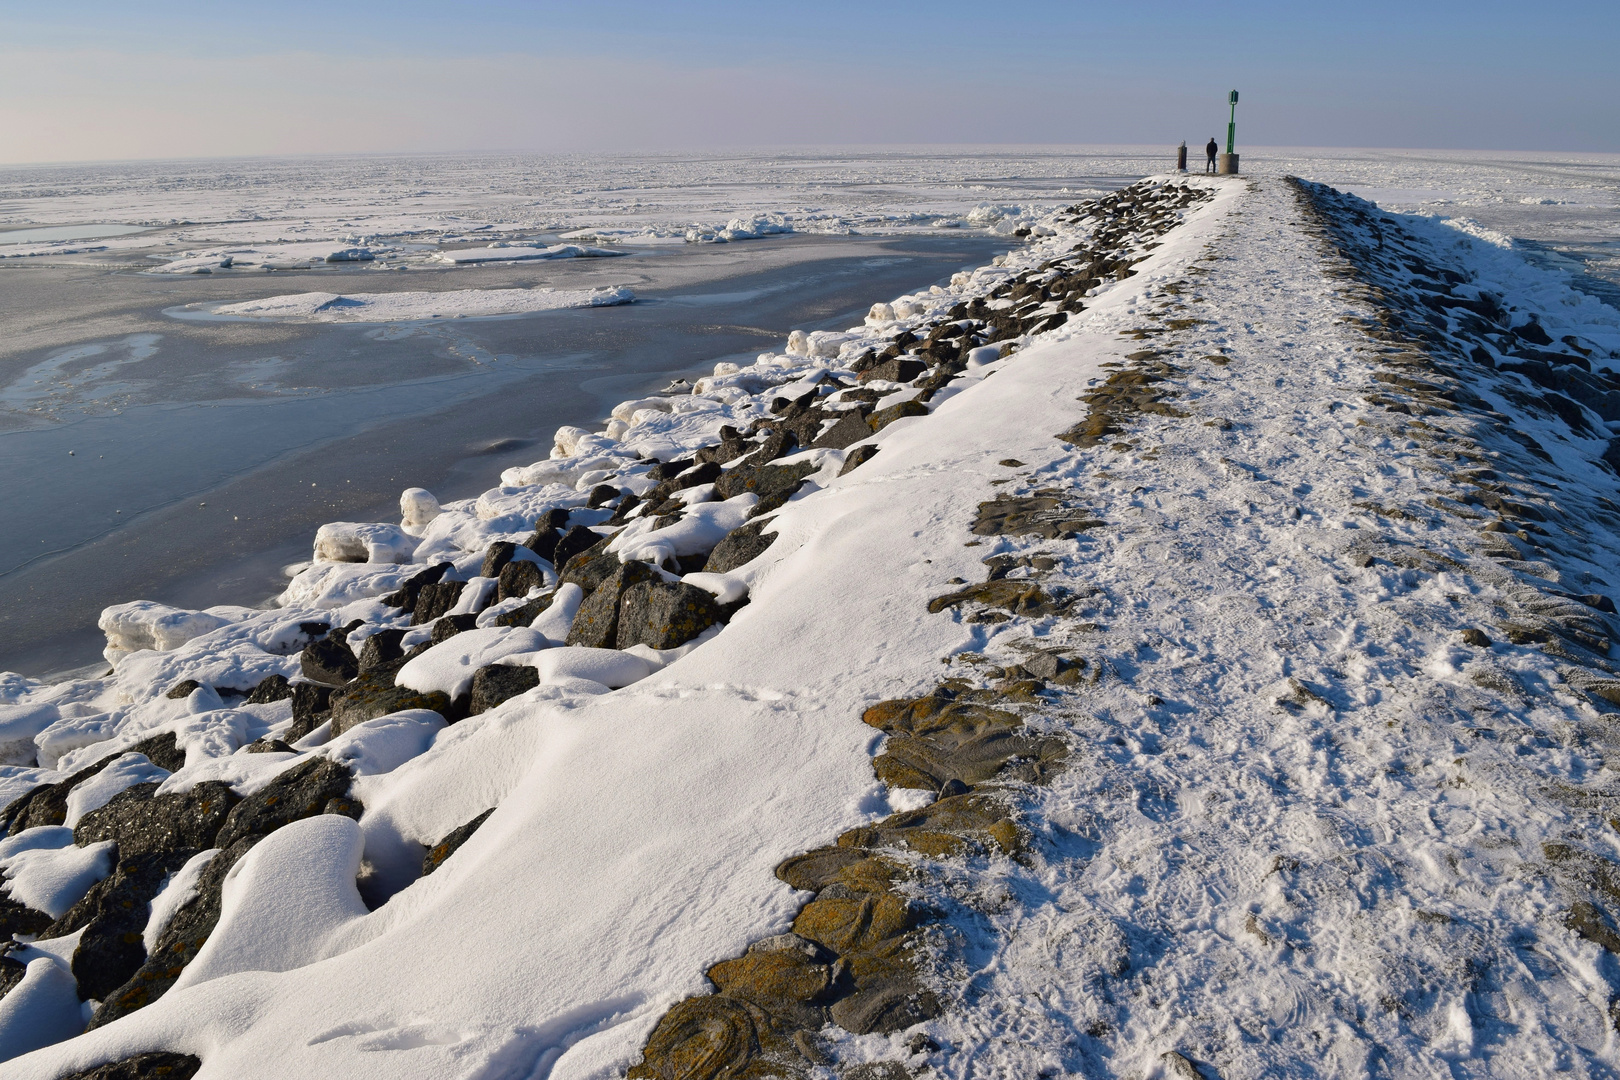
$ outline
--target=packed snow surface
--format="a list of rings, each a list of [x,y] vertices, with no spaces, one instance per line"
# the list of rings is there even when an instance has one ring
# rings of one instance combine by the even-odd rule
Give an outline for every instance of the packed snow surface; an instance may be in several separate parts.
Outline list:
[[[414,491],[392,546],[412,564],[323,562],[299,572],[275,611],[225,611],[213,627],[141,608],[108,623],[122,644],[113,676],[53,687],[2,683],[9,705],[57,710],[38,738],[41,783],[163,730],[188,752],[165,789],[220,776],[247,794],[315,752],[357,762],[360,822],[330,813],[271,832],[226,879],[220,924],[177,987],[133,1016],[7,1063],[8,1075],[42,1080],[148,1049],[198,1054],[203,1077],[621,1076],[672,1002],[709,991],[705,969],[786,928],[804,899],[772,875],[779,861],[929,797],[885,790],[871,770],[880,739],[859,718],[875,701],[926,693],[948,674],[983,684],[1039,647],[1085,658],[1090,682],[1052,695],[1028,722],[1072,747],[1067,771],[1020,796],[1028,853],[937,861],[913,888],[943,918],[928,974],[947,1011],[911,1033],[824,1036],[841,1064],[902,1060],[944,1076],[1615,1076],[1620,1054],[1609,1005],[1620,980],[1612,954],[1569,922],[1572,848],[1591,866],[1619,859],[1606,713],[1566,654],[1500,626],[1533,602],[1597,603],[1620,550],[1619,519],[1594,514],[1582,535],[1530,538],[1510,564],[1481,555],[1487,515],[1458,508],[1457,472],[1490,465],[1551,508],[1553,469],[1568,507],[1612,507],[1613,473],[1598,462],[1615,427],[1503,383],[1478,390],[1499,419],[1481,427],[1377,405],[1385,341],[1293,187],[1270,177],[1191,181],[1213,193],[1122,279],[1100,283],[1082,313],[1003,358],[981,355],[925,408],[877,434],[878,455],[843,476],[844,451],[808,451],[809,483],[772,518],[773,544],[744,568],[691,583],[750,601],[725,627],[670,655],[561,645],[581,601],[571,583],[530,627],[465,629],[411,661],[399,682],[448,692],[488,661],[534,666],[540,686],[447,728],[405,712],[284,753],[234,753],[290,723],[287,704],[228,704],[216,689],[296,673],[302,622],[403,620],[379,600],[421,565],[448,562],[471,596],[492,542],[524,542],[546,508],[575,509],[607,478],[648,491],[645,456],[676,457],[767,414],[771,397],[809,393],[865,348],[1070,249],[1074,223],[1032,214],[1032,243],[996,266],[876,307],[865,325],[828,337],[805,334],[748,367],[724,363],[686,394],[631,403],[599,432],[564,428],[552,456],[430,516]],[[1487,238],[1421,219],[1407,223],[1435,255],[1472,273],[1453,298],[1538,310],[1541,330],[1603,368],[1620,364],[1620,315]],[[1041,587],[1074,599],[1060,614],[994,620],[927,606],[1001,557],[1043,559]],[[1058,442],[1112,375],[1162,357],[1176,406],[1142,414],[1097,446]],[[752,504],[692,487],[678,522],[622,531],[615,555],[677,560],[743,523]],[[1103,525],[1060,540],[973,533],[981,503],[1045,491],[1075,503]],[[0,864],[43,906],[109,869],[54,831],[39,847],[0,848]],[[77,1008],[34,952],[16,1010],[42,1031]],[[441,868],[419,878],[423,850],[490,809],[489,817]],[[368,912],[355,881],[368,873],[387,901]],[[913,389],[874,378],[865,386],[904,402]],[[164,696],[184,677],[204,684],[183,699]],[[1526,457],[1510,431],[1550,448]]]

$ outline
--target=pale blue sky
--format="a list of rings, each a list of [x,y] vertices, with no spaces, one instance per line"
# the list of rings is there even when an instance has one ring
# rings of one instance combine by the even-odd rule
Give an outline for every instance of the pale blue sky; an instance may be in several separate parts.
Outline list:
[[[0,0],[0,162],[183,156],[455,150],[680,149],[842,143],[1172,143],[1221,133],[1226,90],[1241,89],[1239,140],[1242,144],[1620,151],[1620,2],[1378,2],[1351,4],[1205,2],[813,3],[665,2],[562,3],[282,0],[272,3]]]

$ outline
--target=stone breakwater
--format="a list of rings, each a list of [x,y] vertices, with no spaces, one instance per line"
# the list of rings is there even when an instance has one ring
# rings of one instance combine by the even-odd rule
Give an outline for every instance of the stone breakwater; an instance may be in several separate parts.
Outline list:
[[[497,1004],[572,979],[564,1007],[622,992],[665,949],[681,958],[645,995],[566,1014],[553,1075],[655,1078],[969,1075],[1362,1075],[1389,1063],[1602,1076],[1616,1041],[1610,954],[1620,949],[1609,752],[1617,692],[1609,572],[1620,537],[1613,493],[1620,337],[1613,313],[1433,226],[1302,181],[1148,181],[1046,218],[1002,263],[883,305],[845,334],[794,334],[784,352],[619,406],[601,431],[561,430],[554,453],[465,504],[407,490],[400,523],[328,524],[276,610],[109,608],[109,679],[10,687],[2,867],[9,930],[0,1039],[53,1043],[24,1076],[147,1076],[242,1068],[241,1052],[174,1020],[178,1005],[237,1014],[245,976],[333,966],[358,938],[320,952],[325,926],[403,919],[428,896],[458,898],[439,929],[476,917],[467,893],[438,887],[489,864],[491,834],[551,874],[549,850],[591,824],[555,800],[509,815],[532,791],[488,776],[506,763],[466,755],[472,732],[566,722],[540,703],[601,702],[571,738],[682,732],[639,763],[673,787],[693,761],[732,764],[727,738],[798,747],[780,766],[814,775],[753,785],[742,817],[803,816],[828,780],[803,729],[867,728],[835,761],[869,771],[878,795],[773,841],[706,806],[753,777],[686,786],[620,826],[657,834],[698,818],[769,855],[748,864],[786,884],[711,910],[715,883],[680,875],[710,835],[694,833],[673,863],[609,830],[574,863],[573,892],[604,865],[633,882],[635,905],[581,931],[566,919],[532,934],[579,936],[615,976],[604,986],[542,964],[507,971]],[[413,1000],[404,1021],[324,1015],[287,1053],[357,1038],[363,1051],[454,1045]],[[808,687],[831,656],[834,679],[894,689],[778,708],[782,669]],[[396,785],[460,754],[415,813],[402,814]],[[798,634],[816,643],[794,668],[747,652],[754,637],[786,650]],[[516,1019],[508,1015],[488,1060],[530,1072],[556,1056],[506,1057]],[[804,602],[805,582],[837,595],[830,606]],[[738,925],[681,945],[685,928]]]
[[[106,678],[56,686],[11,685],[0,858],[12,858],[0,918],[12,940],[0,962],[0,986],[17,1000],[76,994],[90,1030],[139,1011],[179,984],[221,920],[225,883],[249,852],[277,830],[317,817],[365,818],[357,782],[430,749],[437,731],[532,691],[606,693],[664,667],[720,633],[750,598],[749,566],[773,543],[772,513],[870,460],[890,423],[928,415],[961,375],[992,365],[1084,309],[1087,296],[1123,278],[1208,190],[1148,182],[1050,216],[1020,252],[929,292],[874,306],[864,326],[845,333],[793,333],[785,352],[617,407],[604,430],[561,429],[551,459],[509,472],[479,500],[445,506],[417,488],[402,496],[402,523],[331,523],[316,534],[314,561],[294,578],[274,609],[183,611],[141,601],[108,609],[102,620],[114,669]],[[1041,705],[1039,674],[1071,681],[1083,668],[1062,656],[1040,654],[996,690],[948,681],[929,696],[870,709],[865,721],[891,737],[876,767],[885,784],[941,794],[940,803],[886,820],[782,865],[782,880],[817,894],[788,934],[710,972],[722,993],[682,1004],[656,1029],[637,1075],[721,1075],[752,1061],[822,1063],[814,1032],[829,1018],[853,1032],[892,1031],[937,1013],[941,1001],[925,988],[912,953],[932,914],[901,895],[908,868],[882,853],[895,848],[942,859],[989,845],[1009,857],[1020,851],[1015,792],[1061,766],[1063,743],[1025,732],[1020,710]],[[985,503],[975,534],[1068,536],[1095,523],[1040,494]],[[935,599],[932,611],[970,607],[990,621],[1063,607],[997,562],[988,583]],[[362,866],[358,889],[373,909],[451,858],[494,808],[424,846],[415,870]],[[163,1051],[74,1076],[190,1076],[199,1060]],[[65,887],[34,886],[74,859],[85,868]],[[73,1035],[71,1023],[34,1044]]]

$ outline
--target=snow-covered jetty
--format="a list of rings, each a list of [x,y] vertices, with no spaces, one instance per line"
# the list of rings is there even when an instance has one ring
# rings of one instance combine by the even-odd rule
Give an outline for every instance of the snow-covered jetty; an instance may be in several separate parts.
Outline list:
[[[616,408],[602,430],[561,429],[553,453],[464,504],[406,490],[398,523],[329,523],[275,607],[184,611],[138,601],[106,610],[107,676],[53,685],[0,675],[2,929],[0,1073],[23,1080],[130,1077],[857,1078],[1020,1076],[1612,1076],[1620,1066],[1620,779],[1608,767],[1620,694],[1612,621],[1620,545],[1620,315],[1500,245],[1291,178],[1158,178],[1043,217],[1014,253],[929,291],[882,303],[847,333],[793,333],[783,350]]]

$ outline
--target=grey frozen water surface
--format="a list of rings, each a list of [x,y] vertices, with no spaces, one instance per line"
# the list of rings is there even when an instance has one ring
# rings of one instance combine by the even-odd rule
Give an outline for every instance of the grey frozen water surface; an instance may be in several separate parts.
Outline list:
[[[138,234],[146,230],[146,226],[110,223],[112,224],[91,224],[8,229],[0,229],[0,244],[37,243],[55,241],[108,238]]]
[[[791,328],[839,328],[859,320],[871,302],[934,283],[1007,249],[1008,240],[966,235],[898,238],[785,237],[741,244],[652,247],[623,258],[470,270],[417,270],[399,275],[337,270],[166,279],[92,267],[7,270],[6,322],[20,331],[0,347],[0,467],[7,513],[0,517],[0,668],[40,674],[94,662],[102,643],[94,619],[106,604],[144,597],[187,606],[261,602],[281,586],[280,566],[306,558],[313,530],[326,520],[395,518],[401,488],[424,485],[444,499],[472,496],[496,483],[500,469],[544,458],[559,424],[592,424],[619,400],[659,387],[675,376],[707,373],[715,360],[777,348]],[[164,312],[178,305],[239,300],[296,291],[439,290],[539,285],[567,289],[629,284],[640,298],[633,306],[568,310],[513,317],[372,325],[288,324],[180,319]]]

